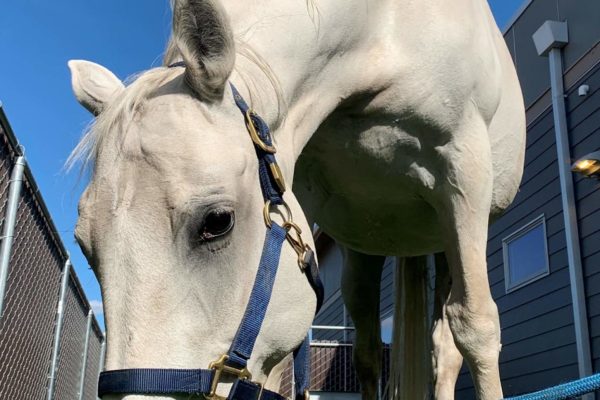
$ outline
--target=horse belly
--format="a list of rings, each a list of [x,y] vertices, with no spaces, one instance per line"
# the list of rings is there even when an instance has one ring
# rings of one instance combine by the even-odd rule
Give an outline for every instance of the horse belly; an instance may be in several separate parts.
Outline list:
[[[294,182],[294,190],[309,218],[313,220],[325,231],[343,245],[368,254],[411,256],[426,254],[438,251],[443,247],[435,210],[425,199],[427,193],[432,191],[437,181],[434,151],[425,138],[412,135],[394,124],[393,118],[382,117],[375,119],[336,118],[324,124],[304,150],[298,161]]]

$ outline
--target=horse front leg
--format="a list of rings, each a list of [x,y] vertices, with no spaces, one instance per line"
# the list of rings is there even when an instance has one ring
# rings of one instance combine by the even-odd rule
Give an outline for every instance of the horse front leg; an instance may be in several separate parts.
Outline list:
[[[486,249],[493,180],[491,152],[486,125],[476,111],[467,109],[462,126],[454,132],[451,141],[438,149],[442,158],[446,160],[444,181],[437,189],[435,206],[439,219],[447,258],[451,273],[452,285],[445,312],[457,347],[467,362],[474,380],[477,395],[479,400],[497,400],[503,398],[499,373],[500,329],[498,312],[490,291],[487,274]]]
[[[434,396],[435,400],[454,400],[455,385],[463,362],[463,357],[455,345],[454,340],[446,313],[446,306],[450,292],[451,286],[449,267],[444,253],[438,253],[435,257],[435,266],[436,270],[434,308],[432,330],[432,365],[434,389]]]
[[[362,398],[364,400],[376,400],[378,395],[378,387],[382,364],[382,351],[380,313],[380,289],[381,275],[385,258],[381,256],[370,256],[344,248],[344,268],[342,278],[342,295],[346,306],[355,325],[356,331],[353,353],[353,362],[360,382]]]

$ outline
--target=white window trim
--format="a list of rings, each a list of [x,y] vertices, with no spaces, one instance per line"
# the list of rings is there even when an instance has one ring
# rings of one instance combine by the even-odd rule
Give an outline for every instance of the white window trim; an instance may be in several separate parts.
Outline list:
[[[505,289],[506,293],[510,293],[525,286],[549,275],[550,273],[549,265],[548,244],[545,215],[542,214],[520,228],[506,237],[502,239],[503,253],[503,260],[505,284]],[[543,228],[544,241],[545,269],[538,274],[533,275],[525,280],[512,284],[510,282],[510,270],[508,252],[508,244],[513,241],[523,236],[541,224]]]

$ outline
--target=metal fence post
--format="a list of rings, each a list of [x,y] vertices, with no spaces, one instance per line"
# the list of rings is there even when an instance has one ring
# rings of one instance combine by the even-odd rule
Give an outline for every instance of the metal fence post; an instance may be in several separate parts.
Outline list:
[[[99,359],[98,376],[104,369],[105,361],[106,341],[106,337],[104,333],[103,335],[103,339],[101,345],[100,355]],[[98,400],[102,400],[99,398],[98,396]]]
[[[56,378],[60,349],[61,332],[63,327],[65,303],[70,275],[71,263],[70,259],[67,259],[64,267],[61,284],[60,297],[57,309],[55,334],[54,341],[50,374],[47,395],[47,400],[53,400],[55,389]]]
[[[2,235],[2,241],[0,247],[0,318],[2,317],[4,309],[4,300],[7,287],[7,283],[11,253],[17,214],[26,161],[24,156],[19,156],[16,161],[11,176],[8,198]]]
[[[87,363],[89,342],[90,334],[92,326],[93,313],[91,309],[88,311],[86,332],[84,343],[84,348],[82,356],[82,367],[80,378],[79,392],[78,399],[83,400],[85,380],[86,376]]]

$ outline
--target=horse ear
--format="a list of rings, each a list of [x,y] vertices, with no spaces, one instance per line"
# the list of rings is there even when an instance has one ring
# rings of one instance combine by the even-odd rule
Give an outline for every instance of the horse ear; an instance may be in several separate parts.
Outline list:
[[[232,31],[225,11],[218,1],[208,0],[175,0],[173,15],[173,41],[186,65],[185,77],[187,82],[200,97],[210,101],[222,98],[226,83],[233,69],[235,58],[235,48]]]
[[[77,60],[71,60],[67,63],[71,71],[72,83],[72,87],[75,95],[79,103],[96,116],[100,114],[109,100],[124,88],[123,83],[110,71],[104,67],[89,61]]]

